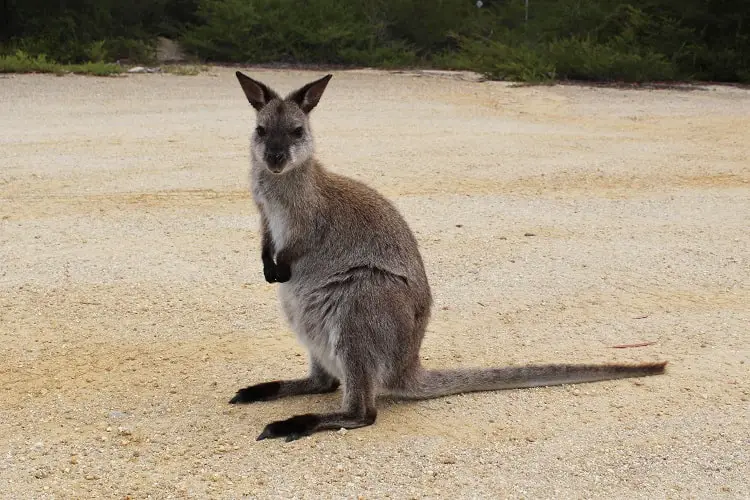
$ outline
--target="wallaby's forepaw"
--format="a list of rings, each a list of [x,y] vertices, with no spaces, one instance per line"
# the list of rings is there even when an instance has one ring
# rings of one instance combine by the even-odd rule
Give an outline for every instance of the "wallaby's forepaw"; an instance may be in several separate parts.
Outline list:
[[[274,262],[270,264],[264,264],[263,271],[265,280],[269,283],[276,283],[276,266]]]
[[[246,404],[260,401],[264,401],[272,399],[279,394],[281,384],[277,381],[272,382],[267,382],[243,388],[237,391],[235,395],[229,402],[229,404]]]
[[[278,262],[276,266],[276,281],[280,283],[284,283],[289,281],[291,277],[291,270],[289,264],[282,262]]]
[[[290,266],[286,263],[272,264],[266,264],[263,269],[265,280],[269,283],[283,283],[289,281],[291,274]]]
[[[272,422],[266,426],[260,435],[255,439],[258,441],[266,439],[283,438],[288,442],[296,440],[302,437],[310,435],[318,425],[320,421],[319,417],[313,414],[303,414],[284,420]]]

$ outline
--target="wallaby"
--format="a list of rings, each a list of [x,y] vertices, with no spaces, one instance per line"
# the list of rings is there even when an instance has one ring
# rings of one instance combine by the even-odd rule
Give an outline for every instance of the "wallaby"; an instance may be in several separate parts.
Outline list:
[[[433,301],[416,239],[397,209],[379,193],[360,182],[328,171],[315,159],[309,115],[318,103],[332,75],[313,81],[283,98],[268,86],[237,71],[236,76],[250,104],[257,111],[256,126],[250,137],[252,195],[260,214],[263,273],[269,283],[279,283],[279,296],[287,321],[309,353],[310,372],[307,378],[266,382],[240,389],[229,403],[236,404],[270,400],[288,396],[334,392],[343,383],[343,404],[340,412],[300,415],[268,424],[257,439],[285,437],[287,442],[318,431],[368,426],[376,422],[376,397],[381,394],[404,399],[424,399],[460,393],[590,382],[664,373],[666,362],[630,364],[560,364],[481,369],[426,370],[421,366],[419,354]]]

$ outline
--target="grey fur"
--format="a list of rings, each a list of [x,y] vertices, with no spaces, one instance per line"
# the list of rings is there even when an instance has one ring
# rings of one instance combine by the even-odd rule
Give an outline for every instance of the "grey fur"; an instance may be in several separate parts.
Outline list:
[[[290,395],[329,392],[344,384],[342,411],[330,414],[308,414],[269,424],[258,438],[285,437],[290,440],[319,430],[362,427],[376,421],[375,396],[386,395],[411,399],[432,398],[456,393],[587,382],[663,373],[666,363],[595,365],[548,365],[492,369],[423,370],[419,353],[433,301],[416,239],[396,208],[374,190],[357,181],[329,172],[315,158],[308,114],[316,106],[330,78],[330,74],[299,89],[283,99],[265,85],[237,72],[237,77],[250,103],[257,111],[257,126],[251,137],[251,180],[253,197],[261,216],[264,273],[268,282],[279,282],[279,295],[286,318],[311,358],[311,374],[307,379],[260,384],[239,390],[232,403],[245,403]]]

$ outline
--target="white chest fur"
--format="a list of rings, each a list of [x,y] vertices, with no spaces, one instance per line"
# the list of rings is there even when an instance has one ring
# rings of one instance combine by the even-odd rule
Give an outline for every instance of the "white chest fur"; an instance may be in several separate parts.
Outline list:
[[[259,206],[265,216],[274,245],[276,252],[283,249],[288,240],[288,228],[289,228],[287,211],[279,203],[275,203],[265,195],[264,190],[261,185],[261,181],[258,177],[256,167],[251,170],[251,178],[252,194],[255,201]]]
[[[261,208],[266,219],[276,252],[284,248],[289,239],[289,231],[288,214],[285,208],[282,206],[254,193],[255,197]]]
[[[288,240],[288,231],[289,227],[286,215],[283,210],[266,207],[266,215],[271,235],[277,252],[285,247]]]

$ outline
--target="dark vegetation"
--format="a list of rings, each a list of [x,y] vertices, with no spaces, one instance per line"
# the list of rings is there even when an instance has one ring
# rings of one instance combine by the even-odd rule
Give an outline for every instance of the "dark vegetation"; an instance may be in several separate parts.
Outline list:
[[[153,62],[155,37],[162,36],[180,41],[189,54],[205,62],[259,64],[273,62],[388,67],[424,67],[477,70],[492,78],[535,82],[556,79],[634,82],[688,80],[750,82],[750,0],[531,0],[527,13],[524,0],[485,0],[481,9],[471,0],[11,0],[0,0],[0,61],[0,70],[19,71],[19,67],[58,63],[72,65],[90,64],[106,73],[107,64],[119,60],[142,63]]]

